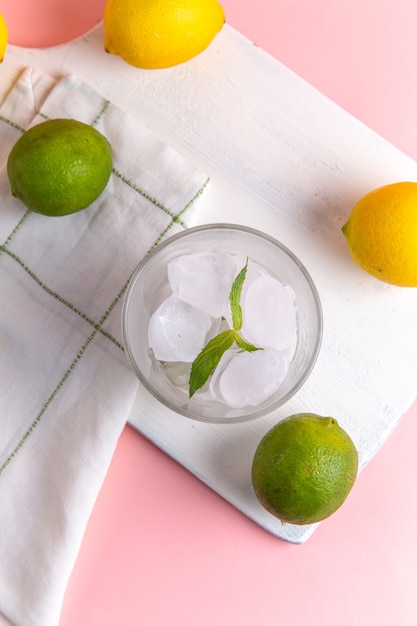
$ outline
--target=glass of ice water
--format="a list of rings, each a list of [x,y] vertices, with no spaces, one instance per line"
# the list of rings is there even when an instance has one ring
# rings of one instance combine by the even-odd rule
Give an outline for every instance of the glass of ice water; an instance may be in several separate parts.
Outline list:
[[[254,419],[271,412],[287,402],[301,387],[309,376],[319,353],[322,335],[322,312],[318,292],[306,268],[290,250],[268,235],[248,227],[231,224],[208,224],[186,230],[165,240],[144,259],[132,277],[125,299],[123,313],[123,335],[127,356],[141,383],[153,396],[167,407],[187,417],[206,422],[231,423]],[[251,355],[255,355],[253,375],[239,370],[242,350],[237,345],[224,356],[203,387],[190,397],[189,386],[191,362],[208,341],[233,324],[230,313],[222,313],[221,305],[217,301],[217,286],[213,293],[213,281],[226,281],[218,287],[229,302],[230,284],[247,259],[249,264],[240,298],[244,333],[246,315],[252,318],[255,339],[275,335],[264,326],[275,322],[273,311],[277,309],[276,328],[291,327],[291,312],[283,319],[279,300],[273,300],[273,289],[262,293],[263,284],[277,286],[277,299],[282,288],[291,294],[294,310],[295,333],[289,345],[283,347],[282,358],[275,350],[259,344],[260,351],[245,353],[246,362],[251,364]],[[184,275],[176,267],[184,265],[184,261],[190,264],[185,268],[185,276],[191,274],[189,290],[193,304],[179,302],[177,288]],[[171,346],[164,346],[165,335],[179,336],[182,344],[170,357]],[[223,371],[232,357],[238,364],[234,380],[230,371],[223,377]],[[193,298],[198,290],[203,300],[196,303]],[[280,376],[279,384],[274,385],[273,376]],[[233,273],[229,267],[235,263],[237,270]],[[255,303],[250,304],[250,292]],[[260,316],[259,326],[257,320],[257,310]],[[207,290],[204,284],[205,278],[208,282]],[[254,282],[261,274],[262,280]],[[168,319],[173,313],[175,320]],[[282,362],[286,363],[283,374]]]

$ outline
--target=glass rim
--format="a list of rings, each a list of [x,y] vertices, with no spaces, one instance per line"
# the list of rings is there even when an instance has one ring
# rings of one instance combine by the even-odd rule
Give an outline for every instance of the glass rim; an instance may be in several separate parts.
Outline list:
[[[164,406],[183,416],[197,421],[209,423],[239,423],[256,419],[273,412],[284,404],[299,391],[310,375],[319,356],[323,333],[323,312],[320,297],[315,284],[308,270],[298,257],[284,244],[275,238],[257,229],[243,225],[228,223],[220,223],[216,222],[190,227],[169,237],[154,247],[140,262],[130,278],[124,299],[122,315],[122,331],[124,347],[130,363],[142,385]],[[257,409],[254,406],[251,412],[241,416],[225,417],[214,417],[202,415],[194,411],[177,406],[151,385],[137,364],[131,349],[127,328],[127,319],[130,300],[137,280],[146,267],[160,252],[180,239],[184,239],[198,233],[208,231],[217,231],[239,231],[259,238],[277,247],[288,256],[297,267],[306,280],[312,295],[316,315],[317,331],[311,356],[302,375],[283,396],[269,406]]]

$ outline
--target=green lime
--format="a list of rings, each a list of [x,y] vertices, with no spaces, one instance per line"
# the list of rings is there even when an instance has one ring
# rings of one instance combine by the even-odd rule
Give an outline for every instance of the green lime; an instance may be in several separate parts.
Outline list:
[[[290,416],[277,424],[262,438],[255,452],[252,467],[252,483],[259,502],[272,514],[282,521],[299,525],[315,523],[328,517],[343,504],[355,481],[358,469],[358,453],[352,440],[334,418],[308,413],[303,413]]]
[[[35,126],[26,131],[13,146],[8,158],[7,171],[12,193],[24,203],[31,210],[49,216],[61,216],[76,212],[87,207],[102,193],[108,182],[112,167],[112,153],[110,144],[104,136],[90,125],[71,119],[51,119]]]

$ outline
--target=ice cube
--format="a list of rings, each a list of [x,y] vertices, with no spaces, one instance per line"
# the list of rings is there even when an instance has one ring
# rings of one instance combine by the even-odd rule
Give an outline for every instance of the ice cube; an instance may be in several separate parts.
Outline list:
[[[177,297],[215,317],[219,318],[224,314],[227,307],[229,294],[236,272],[232,256],[226,253],[214,251],[209,253],[191,253],[174,258],[168,265],[168,277],[173,292]]]
[[[176,362],[165,362],[163,365],[162,370],[174,386],[179,387],[187,388],[188,390],[191,369],[192,365],[191,362],[186,363],[180,362],[174,361]]]
[[[204,346],[206,335],[211,327],[212,320],[208,314],[179,299],[175,295],[171,295],[155,310],[150,319],[148,329],[148,342],[154,353],[155,358],[162,361],[175,361],[192,362]]]
[[[260,276],[249,285],[245,296],[242,300],[242,314],[243,318],[242,333],[247,340],[258,347],[269,347],[279,350],[284,351],[292,345],[297,331],[297,326],[295,300],[295,293],[291,287],[283,284],[272,276]]]
[[[237,351],[234,349],[230,349],[225,351],[220,360],[209,381],[209,388],[208,388],[211,398],[215,400],[223,400],[220,392],[219,385],[219,380],[228,364],[233,356]]]
[[[227,405],[233,408],[242,408],[248,406],[257,406],[271,396],[280,386],[288,371],[288,360],[277,350],[268,348],[252,352],[235,352],[231,355],[226,356],[224,370],[218,373],[217,378],[212,380],[211,391],[216,397],[220,396]]]

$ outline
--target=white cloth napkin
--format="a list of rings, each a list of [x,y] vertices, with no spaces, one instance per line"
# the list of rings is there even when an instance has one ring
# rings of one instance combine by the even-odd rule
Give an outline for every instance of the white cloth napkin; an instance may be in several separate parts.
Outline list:
[[[58,624],[66,585],[79,549],[85,527],[137,391],[137,381],[127,363],[122,344],[121,317],[123,297],[129,278],[143,256],[164,238],[192,224],[209,181],[173,149],[151,136],[140,124],[72,75],[57,80],[27,67],[0,108],[0,487],[0,613],[15,626],[54,626]],[[71,117],[93,125],[108,138],[113,148],[114,169],[104,194],[84,211],[65,217],[51,218],[30,212],[10,193],[5,164],[11,147],[29,126],[57,117]]]

